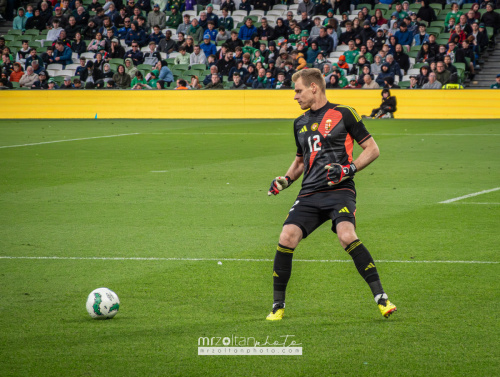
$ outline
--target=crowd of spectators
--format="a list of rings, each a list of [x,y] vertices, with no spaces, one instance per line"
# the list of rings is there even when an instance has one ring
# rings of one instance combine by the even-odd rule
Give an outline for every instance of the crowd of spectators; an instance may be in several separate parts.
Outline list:
[[[299,4],[284,0],[219,0],[217,5],[204,0],[135,0],[50,0],[44,0],[18,8],[15,17],[13,6],[17,0],[0,0],[0,10],[5,18],[13,20],[13,30],[0,38],[1,64],[0,88],[63,89],[97,88],[128,89],[282,89],[294,87],[290,77],[298,70],[312,68],[321,69],[328,88],[367,89],[388,88],[461,88],[467,77],[473,78],[481,63],[481,57],[500,28],[499,0],[493,2],[477,0],[424,0],[420,2],[320,0],[301,0]]]

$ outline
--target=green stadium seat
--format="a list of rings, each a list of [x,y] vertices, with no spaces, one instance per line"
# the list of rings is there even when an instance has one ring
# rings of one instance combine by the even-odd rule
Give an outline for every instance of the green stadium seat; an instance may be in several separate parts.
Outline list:
[[[18,87],[20,88],[16,88],[16,90],[31,90],[31,87]]]
[[[189,64],[177,64],[176,66],[175,64],[175,69],[178,71],[185,71],[189,69]]]
[[[432,26],[426,29],[427,33],[431,33],[436,34],[438,35],[442,33],[444,29],[444,26]]]
[[[417,58],[418,52],[418,51],[411,50],[408,52],[408,56],[412,58]]]
[[[409,88],[410,84],[411,85],[410,81],[401,81],[397,84],[401,87],[399,88],[405,89]]]
[[[389,10],[390,5],[388,4],[379,3],[374,6],[374,9]]]
[[[172,65],[172,67],[175,63],[175,58],[168,58],[166,59],[165,59],[168,65]]]
[[[45,29],[40,32],[40,36],[45,36],[47,35],[49,30],[47,29]]]
[[[43,47],[51,47],[53,43],[54,42],[50,41],[45,40],[43,43]]]
[[[421,46],[419,45],[415,45],[411,47],[410,50],[411,51],[417,51],[417,52],[421,50]]]
[[[143,70],[148,71],[146,72],[150,72],[152,70],[152,66],[148,64],[139,64],[138,66],[137,64],[137,69],[142,71]]]
[[[194,64],[191,66],[191,70],[194,70],[204,72],[202,71],[206,70],[206,65],[204,64]]]
[[[22,48],[22,41],[18,40],[14,40],[16,41],[11,41],[8,46],[11,48]]]
[[[31,35],[38,36],[40,33],[38,29],[30,29],[25,31],[24,35]]]
[[[13,88],[20,88],[20,86],[19,82],[11,82]]]
[[[462,5],[462,9],[465,10],[471,9],[474,4],[475,3],[466,3]]]
[[[457,63],[453,63],[453,67],[454,65],[457,69],[461,69],[465,71],[466,69],[465,63],[455,62]]]
[[[111,64],[119,65],[120,64],[124,64],[124,59],[118,58],[112,58],[114,59],[110,59],[109,62]]]
[[[247,18],[251,18],[254,23],[256,23],[258,21],[258,17],[259,16],[255,15],[250,14]]]
[[[421,7],[421,3],[414,3],[409,6],[409,10],[414,11],[412,12],[418,13],[418,12]]]
[[[8,32],[9,35],[22,35],[22,31],[20,30],[10,29]]]
[[[437,10],[441,11],[443,8],[441,4],[437,3],[430,3],[429,6],[435,10]]]
[[[3,38],[5,39],[7,46],[9,41],[15,41],[16,39],[16,35],[10,34],[6,34],[8,35],[4,35]]]
[[[265,44],[267,48],[268,44],[268,41],[266,40],[260,40],[258,41],[262,44]]]
[[[414,69],[420,69],[422,66],[427,65],[429,64],[425,63],[415,63],[413,66]]]
[[[437,44],[440,45],[447,45],[449,40],[448,38],[438,38],[436,41]]]
[[[356,8],[357,10],[361,10],[362,8],[367,7],[370,11],[372,8],[372,4],[366,3],[360,3],[362,4],[358,4]]]

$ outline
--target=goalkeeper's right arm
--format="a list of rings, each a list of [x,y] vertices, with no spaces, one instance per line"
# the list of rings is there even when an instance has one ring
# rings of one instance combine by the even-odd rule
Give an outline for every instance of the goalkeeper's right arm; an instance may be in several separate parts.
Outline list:
[[[285,176],[281,177],[278,177],[274,179],[268,192],[268,195],[277,195],[281,191],[288,187],[296,180],[301,176],[304,170],[304,162],[303,157],[296,157],[292,163]]]

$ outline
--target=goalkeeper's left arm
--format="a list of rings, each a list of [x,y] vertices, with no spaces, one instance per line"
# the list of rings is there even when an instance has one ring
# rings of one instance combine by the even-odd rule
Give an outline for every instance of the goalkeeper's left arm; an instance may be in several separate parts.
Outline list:
[[[267,195],[277,195],[281,191],[288,187],[303,174],[304,168],[304,160],[302,156],[300,157],[297,156],[289,168],[285,176],[276,177],[272,182],[269,190]]]

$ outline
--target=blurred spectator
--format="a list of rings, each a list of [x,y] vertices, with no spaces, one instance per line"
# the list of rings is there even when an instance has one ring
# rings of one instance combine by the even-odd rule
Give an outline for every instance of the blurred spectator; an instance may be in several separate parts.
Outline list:
[[[48,87],[48,79],[47,74],[45,71],[41,71],[38,76],[39,76],[39,79],[32,84],[31,88],[34,89],[47,89]]]
[[[174,81],[174,77],[173,74],[169,68],[166,60],[162,60],[157,63],[155,67],[159,72],[159,80],[163,81],[169,85]]]
[[[84,27],[88,25],[89,19],[89,15],[88,13],[83,6],[77,7],[76,14],[74,14],[77,23],[80,27]]]
[[[411,76],[410,77],[410,86],[407,88],[412,89],[419,89],[420,87],[418,85],[417,76],[413,75]]]
[[[36,74],[31,66],[29,66],[19,80],[19,83],[21,87],[31,87],[35,82],[39,80],[39,76]]]
[[[301,15],[304,11],[306,13],[308,17],[310,17],[314,16],[315,8],[315,4],[310,0],[303,0],[299,5],[297,9],[297,15]]]
[[[500,89],[500,74],[497,74],[496,77],[496,82],[489,87],[492,89]]]
[[[177,46],[176,42],[171,39],[173,33],[169,30],[167,30],[164,37],[158,42],[158,50],[159,52],[163,52],[169,54],[177,50]]]
[[[202,29],[203,31],[207,28],[208,18],[207,20],[207,15],[205,11],[203,11],[199,13],[199,17],[198,21],[199,25]],[[197,0],[198,2],[200,1],[198,0]]]
[[[429,80],[428,75],[429,77],[429,66],[425,65],[424,64],[421,68],[420,66],[420,73],[421,74],[417,75],[417,84],[421,89]]]
[[[440,89],[443,87],[442,86],[441,82],[437,81],[436,77],[437,79],[436,73],[432,72],[431,72],[428,77],[428,82],[422,86],[422,89]]]
[[[239,90],[243,89],[247,89],[247,88],[243,81],[242,81],[240,73],[236,71],[237,72],[234,72],[232,76],[233,84],[230,88],[231,89],[239,89]]]
[[[147,26],[152,29],[157,24],[162,30],[166,26],[176,28],[180,22],[180,20],[174,27],[171,23],[167,25],[165,13],[160,10],[159,4],[155,4],[152,11],[149,12],[147,19]],[[177,12],[177,10],[175,7],[175,17],[174,14],[174,9],[172,9],[172,14],[169,18],[169,23],[171,18],[180,18],[180,16]]]
[[[13,70],[9,78],[10,82],[19,82],[22,77],[24,74],[22,67],[23,66],[19,63],[17,62],[13,64]]]
[[[208,33],[204,35],[203,43],[199,44],[201,49],[204,53],[207,58],[210,55],[216,55],[217,53],[217,49],[215,45],[211,41],[210,35]]]
[[[215,65],[214,65],[210,67],[210,73],[206,75],[206,76],[203,81],[203,83],[206,87],[212,80],[212,75],[217,74],[218,74],[219,71],[217,66]],[[219,77],[220,79],[222,78],[220,77]]]
[[[190,16],[189,14],[184,14],[182,23],[178,25],[177,30],[176,29],[178,35],[180,33],[186,34],[188,31],[191,25]]]
[[[235,2],[232,0],[222,0],[220,5],[220,9],[224,10],[225,9],[229,11],[230,12],[232,12],[236,10]],[[220,17],[219,19],[219,24],[220,22]]]
[[[162,32],[159,25],[154,25],[153,27],[153,31],[149,36],[149,40],[152,41],[153,41],[158,45],[160,44],[161,40],[163,40],[165,37]],[[170,30],[166,30],[168,31],[165,33],[170,33],[170,38],[172,34]],[[171,41],[173,45],[175,42]]]
[[[81,74],[86,68],[86,58],[84,57],[80,57],[80,66],[79,66],[76,68],[74,76],[81,76]]]
[[[54,62],[61,64],[64,66],[68,64],[72,64],[72,51],[69,47],[65,45],[63,41],[59,40],[58,40],[55,45],[54,58]]]
[[[175,90],[188,90],[187,86],[187,82],[183,79],[179,79],[176,81],[176,85]]]
[[[493,7],[493,3],[489,2],[486,6],[486,12],[482,15],[481,19],[481,23],[482,23],[487,27],[492,27],[494,30],[495,35],[500,29],[500,13],[495,12]]]
[[[220,81],[220,78],[218,74],[212,74],[211,77],[211,82],[207,85],[206,85],[204,89],[223,89],[223,85]]]
[[[39,60],[34,60],[33,62],[32,60],[31,66],[33,69],[34,73],[38,74],[44,69],[42,65],[41,67],[38,61]]]
[[[151,88],[155,88],[157,87],[157,83],[159,80],[159,70],[155,69],[153,69],[146,77],[147,83]]]
[[[417,13],[417,20],[420,20],[428,22],[426,23],[431,23],[431,22],[436,20],[437,18],[435,12],[433,8],[429,6],[429,0],[423,0],[421,3],[423,4]]]
[[[125,71],[125,66],[121,64],[117,67],[117,71],[113,76],[113,80],[118,88],[123,89],[127,89],[131,87],[131,78]]]
[[[34,10],[34,14],[33,17],[29,17],[27,21],[26,22],[26,29],[36,29],[40,31],[41,31],[45,29],[45,19],[40,16],[40,11],[41,10],[38,9]]]
[[[37,49],[38,48],[34,47],[30,49],[29,56],[26,57],[24,68],[25,69],[29,66],[31,66],[33,61],[38,61],[40,67],[43,67],[43,61],[40,56],[37,55]]]
[[[99,28],[95,23],[93,20],[89,20],[88,23],[88,25],[82,29],[82,32],[84,39],[89,40],[90,40],[94,39],[99,29]]]
[[[190,85],[189,83],[188,89],[194,90],[201,89],[201,84],[200,84],[198,76],[194,75],[192,75],[191,78]]]
[[[238,8],[239,10],[243,10],[247,12],[247,16],[249,14],[252,8],[250,0],[241,0],[241,1]]]
[[[125,51],[124,47],[120,44],[120,42],[118,38],[114,38],[111,40],[111,44],[108,57],[111,59],[117,59],[115,58],[123,59],[125,55]]]
[[[266,75],[266,71],[263,67],[258,70],[258,75],[256,79],[254,80],[252,84],[252,88],[257,89],[270,89],[272,88],[272,84],[271,80],[268,79]]]
[[[74,40],[71,45],[71,50],[79,55],[80,55],[88,50],[87,49],[86,43],[82,38],[82,36],[80,32],[76,32]]]
[[[147,82],[143,75],[141,71],[137,71],[135,74],[135,77],[132,79],[131,84],[132,89],[145,89],[147,85],[148,86],[150,90],[151,89],[147,84]]]
[[[111,67],[109,63],[105,63],[102,71],[104,81],[106,82],[114,78],[114,73],[111,69]]]
[[[233,58],[233,52],[229,50],[225,54],[224,58],[219,60],[216,65],[218,69],[219,74],[223,76],[229,76],[229,73],[232,68],[235,67],[235,62]]]
[[[131,24],[131,28],[130,29],[127,33],[125,37],[125,42],[127,46],[132,46],[133,42],[137,44],[141,47],[145,46],[147,42],[147,37],[145,31],[140,28],[139,27],[137,21],[133,21]]]
[[[187,35],[192,37],[197,44],[201,43],[203,39],[203,29],[199,24],[197,19],[193,18],[192,22],[191,20],[191,25],[188,30]]]
[[[71,81],[71,77],[67,76],[64,78],[63,85],[59,88],[62,89],[66,89],[66,90],[70,89],[74,89],[73,85]]]
[[[352,76],[349,81],[349,83],[348,85],[343,88],[345,89],[360,89],[362,87],[357,81],[355,76]]]
[[[394,118],[393,114],[397,109],[397,104],[396,97],[391,96],[390,90],[384,88],[382,91],[382,101],[381,105],[377,108],[373,109],[369,117],[376,118]]]
[[[22,45],[21,49],[19,49],[16,55],[16,61],[22,63],[20,64],[25,64],[27,56],[29,56],[30,50],[30,48],[27,40],[22,40]]]
[[[156,51],[156,44],[154,41],[150,41],[148,45],[149,49],[150,50],[145,53],[144,54],[144,61],[143,59],[144,64],[148,64],[152,66],[156,65],[157,62],[161,60],[161,53]],[[156,88],[156,85],[152,86]]]
[[[326,55],[333,51],[333,41],[327,33],[325,27],[321,27],[319,32],[319,36],[314,40],[317,44],[319,50],[325,51]]]
[[[189,64],[190,62],[190,55],[188,55],[185,47],[184,46],[180,46],[182,47],[179,47],[179,53],[175,58],[174,63],[175,65],[180,64]]]
[[[74,89],[83,89],[81,80],[78,78],[74,78],[73,83]]]
[[[440,82],[442,84],[440,85],[445,85],[449,82],[451,75],[450,71],[447,70],[443,61],[438,61],[436,64],[436,80]]]
[[[133,62],[136,66],[143,63],[144,59],[144,55],[142,51],[140,51],[139,46],[139,44],[135,41],[134,40],[131,44],[132,49],[126,52],[124,57],[125,59],[130,58],[131,58]]]
[[[47,40],[52,41],[58,40],[60,32],[64,29],[63,28],[59,26],[59,18],[58,20],[57,18],[52,21],[52,29],[49,30],[47,34]]]
[[[44,65],[46,65],[45,66],[49,64],[54,63],[54,49],[52,46],[48,46],[50,47],[47,47],[46,52],[42,53],[41,57]]]
[[[224,27],[224,29],[229,31],[233,29],[234,27],[234,21],[232,17],[228,15],[228,9],[226,8],[221,7],[222,11],[222,15],[219,19],[218,26],[220,27]],[[234,7],[234,2],[233,5]]]
[[[253,34],[257,34],[258,32],[256,28],[253,24],[253,20],[251,18],[247,18],[244,25],[240,28],[238,35],[239,40],[249,40],[252,38]]]
[[[103,77],[101,70],[98,68],[94,67],[94,63],[91,61],[87,61],[86,68],[88,69],[83,70],[80,75],[80,79],[81,81],[86,83],[90,82],[95,84],[97,81],[102,79]]]
[[[100,32],[97,32],[94,39],[92,40],[91,41],[87,47],[87,50],[90,51],[96,52],[100,50],[100,49],[104,49],[105,45],[105,42]]]
[[[15,17],[13,21],[13,29],[16,30],[21,30],[24,32],[26,29],[26,23],[28,19],[25,14],[25,10],[23,7],[19,7],[21,8],[18,8],[18,16]]]
[[[364,81],[364,83],[362,87],[364,89],[379,89],[380,87],[372,78],[369,74],[365,74],[363,79]]]
[[[48,81],[47,87],[46,89],[50,90],[54,90],[59,89],[59,87],[56,82],[53,78],[50,78]]]
[[[206,64],[207,62],[206,55],[202,50],[199,45],[195,45],[193,53],[190,56],[190,60],[189,64],[191,65],[196,64]]]

